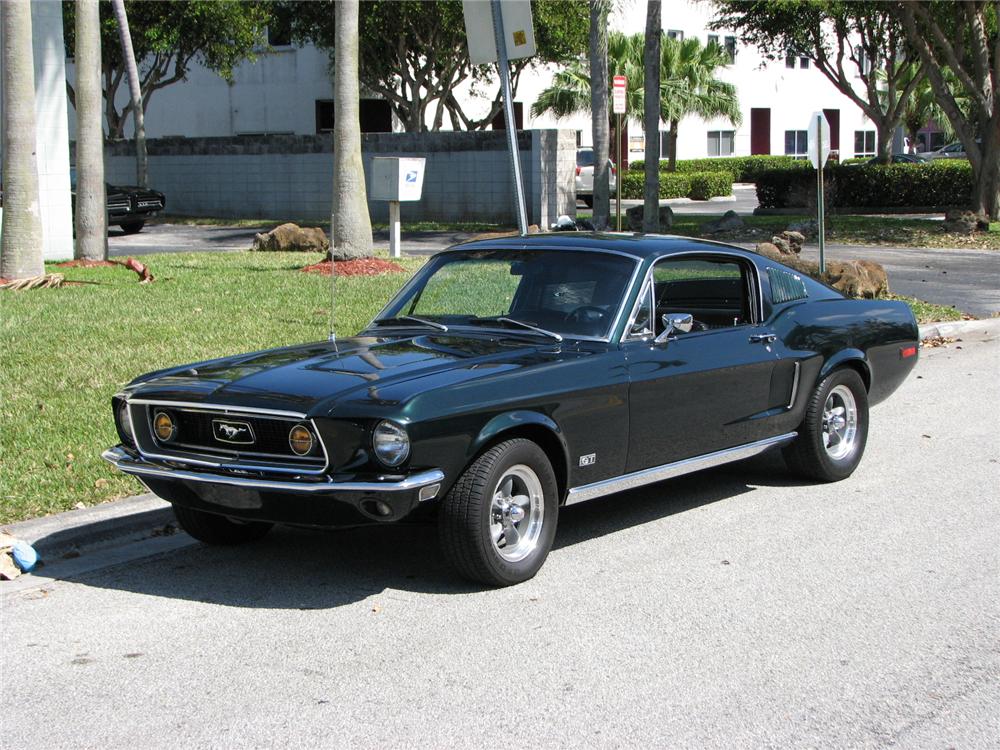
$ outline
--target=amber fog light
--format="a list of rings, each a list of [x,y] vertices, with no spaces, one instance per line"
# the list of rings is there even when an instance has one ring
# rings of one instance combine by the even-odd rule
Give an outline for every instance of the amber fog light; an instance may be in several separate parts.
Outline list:
[[[177,429],[172,417],[168,413],[160,411],[154,415],[153,426],[154,432],[159,440],[165,442],[171,441],[176,435]]]
[[[304,456],[310,453],[313,447],[314,441],[311,431],[302,424],[297,424],[291,430],[289,434],[289,444],[293,452],[297,455]]]

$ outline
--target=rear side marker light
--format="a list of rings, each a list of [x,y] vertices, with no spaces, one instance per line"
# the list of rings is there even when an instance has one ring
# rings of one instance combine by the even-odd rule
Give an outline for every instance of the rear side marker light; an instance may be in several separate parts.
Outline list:
[[[915,345],[906,347],[900,349],[900,355],[903,359],[915,356],[917,353],[917,348]]]

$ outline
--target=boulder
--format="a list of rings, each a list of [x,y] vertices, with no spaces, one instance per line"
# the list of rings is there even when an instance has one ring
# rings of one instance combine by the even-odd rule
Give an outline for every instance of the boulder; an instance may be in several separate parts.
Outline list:
[[[782,255],[791,255],[795,254],[789,241],[781,236],[772,236],[771,244],[775,246]]]
[[[630,230],[634,232],[643,232],[644,206],[640,204],[632,207],[626,210],[626,218]],[[673,213],[671,208],[667,205],[663,205],[658,207],[659,229],[661,231],[671,228],[673,223]]]
[[[742,218],[734,210],[729,210],[719,219],[710,221],[701,225],[700,230],[702,234],[710,234],[724,232],[729,232],[744,229],[746,225]]]
[[[805,237],[799,232],[785,230],[778,235],[772,237],[771,243],[777,247],[782,254],[787,255],[796,255],[800,254]]]
[[[330,247],[330,242],[322,228],[300,227],[293,223],[285,223],[266,233],[256,234],[251,249],[255,251],[292,251],[326,253]]]
[[[762,242],[756,244],[756,251],[757,253],[771,258],[778,259],[782,256],[781,252],[777,246],[772,243],[766,242]]]
[[[970,210],[951,209],[947,212],[942,227],[943,231],[954,233],[971,234],[980,230],[984,231],[988,229],[990,223],[984,217]]]

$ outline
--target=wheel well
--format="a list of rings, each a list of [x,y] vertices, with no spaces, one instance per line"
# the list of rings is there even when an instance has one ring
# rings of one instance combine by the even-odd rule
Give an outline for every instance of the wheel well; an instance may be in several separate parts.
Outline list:
[[[556,477],[560,505],[567,491],[568,483],[568,469],[566,456],[558,436],[549,429],[540,425],[523,425],[500,432],[482,446],[477,455],[480,455],[498,443],[515,438],[521,438],[530,440],[538,445],[544,451],[552,466]]]
[[[855,370],[861,378],[867,392],[870,392],[871,386],[871,375],[867,365],[862,360],[852,359],[841,363],[833,370],[847,368]]]

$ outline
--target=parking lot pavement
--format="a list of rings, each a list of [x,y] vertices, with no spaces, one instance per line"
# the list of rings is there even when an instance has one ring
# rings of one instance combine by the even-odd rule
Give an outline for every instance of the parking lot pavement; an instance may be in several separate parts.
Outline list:
[[[996,747],[1000,731],[1000,660],[996,488],[1000,479],[996,374],[1000,352],[994,323],[992,335],[966,333],[952,346],[922,352],[916,371],[893,397],[873,410],[867,454],[854,477],[832,485],[806,485],[787,477],[775,455],[568,508],[561,515],[555,550],[535,580],[505,590],[479,590],[454,578],[436,549],[434,530],[417,525],[328,533],[283,529],[252,546],[218,549],[195,544],[10,595],[3,599],[3,734],[5,747],[238,746],[410,747],[414,746],[637,747]]]

